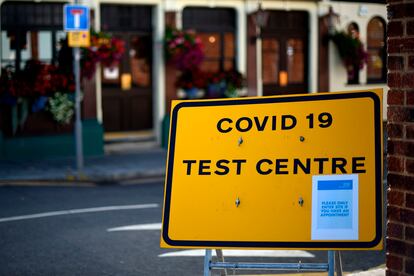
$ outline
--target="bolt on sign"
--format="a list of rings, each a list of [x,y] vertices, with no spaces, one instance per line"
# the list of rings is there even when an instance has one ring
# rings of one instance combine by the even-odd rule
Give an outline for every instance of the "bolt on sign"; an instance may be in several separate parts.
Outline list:
[[[381,249],[383,244],[382,215],[382,89],[363,91],[285,96],[188,101],[174,101],[171,117],[170,140],[168,154],[161,242],[161,247],[243,248]]]

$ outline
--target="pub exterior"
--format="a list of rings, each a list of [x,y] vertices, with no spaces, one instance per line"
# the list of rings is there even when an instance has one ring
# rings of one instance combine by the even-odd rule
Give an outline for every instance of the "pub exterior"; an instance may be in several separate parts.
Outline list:
[[[91,9],[91,27],[122,42],[122,57],[109,64],[97,63],[95,70],[82,80],[82,115],[85,155],[103,155],[104,135],[115,133],[120,135],[148,133],[161,144],[166,132],[171,100],[181,98],[214,98],[226,96],[261,96],[365,89],[380,87],[387,91],[386,80],[386,6],[381,0],[371,0],[363,2],[333,1],[318,1],[228,0],[224,1],[204,0],[94,0],[80,2]],[[68,116],[71,104],[70,69],[64,69],[69,64],[70,50],[61,43],[66,37],[63,27],[63,1],[0,1],[1,59],[2,77],[20,75],[36,66],[53,71],[69,85],[54,89],[69,91],[68,93],[45,92],[36,78],[34,88],[14,85],[12,90],[2,82],[0,89],[0,159],[39,158],[74,155],[72,118]],[[178,85],[187,72],[166,57],[166,33],[170,30],[181,30],[190,32],[202,46],[204,57],[197,66],[198,71],[217,78],[219,72],[236,72],[242,79],[242,84],[233,89],[231,94],[215,94],[205,87],[190,97],[185,88]],[[360,54],[352,62],[338,51],[338,42],[352,38],[362,42]],[[193,86],[201,80],[194,78],[187,85]],[[105,42],[108,38],[102,35],[98,39]],[[58,113],[66,107],[68,112]]]

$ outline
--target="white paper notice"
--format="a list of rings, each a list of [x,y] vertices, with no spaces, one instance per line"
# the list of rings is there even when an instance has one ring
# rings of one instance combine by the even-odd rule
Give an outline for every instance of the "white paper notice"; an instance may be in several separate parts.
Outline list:
[[[358,240],[358,175],[352,174],[350,175],[325,175],[313,176],[312,181],[312,223],[311,240]]]
[[[110,80],[115,80],[119,78],[119,68],[115,67],[105,67],[103,70],[103,74],[105,79]]]

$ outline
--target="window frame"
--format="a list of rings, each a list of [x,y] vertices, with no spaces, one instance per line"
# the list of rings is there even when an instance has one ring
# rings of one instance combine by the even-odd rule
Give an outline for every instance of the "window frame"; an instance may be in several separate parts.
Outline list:
[[[382,23],[383,29],[383,41],[384,45],[382,48],[382,55],[381,58],[382,62],[381,77],[379,78],[369,78],[368,73],[368,63],[367,66],[367,84],[371,84],[386,83],[387,81],[387,31],[386,27],[387,27],[385,20],[381,17],[379,16],[375,16],[368,21],[367,26],[367,35],[368,33],[368,27],[370,23],[374,20],[378,20]],[[367,37],[367,52],[368,54],[370,49],[381,49],[381,48],[377,47],[370,47],[369,41],[368,38],[368,34]]]
[[[22,52],[23,48],[20,47],[20,39],[29,32],[51,31],[51,44],[52,53],[51,64],[56,64],[58,59],[57,40],[56,41],[57,33],[63,31],[63,16],[58,17],[54,14],[54,10],[59,10],[63,13],[63,5],[66,3],[60,2],[53,2],[41,3],[25,1],[18,2],[12,1],[5,1],[0,7],[1,19],[0,32],[16,32],[16,40],[15,59],[3,59],[3,52],[0,53],[1,63],[12,64],[14,63],[15,70],[17,71],[21,70],[22,58]],[[46,23],[46,20],[40,16],[31,18],[37,23],[32,25],[33,22],[26,22],[29,20],[24,18],[25,14],[33,12],[34,6],[37,12],[42,11],[41,14],[46,17],[47,17],[50,22]],[[14,21],[11,19],[15,13],[18,13],[21,20]],[[23,16],[19,13],[23,12]]]
[[[237,66],[236,58],[237,60],[236,34],[236,11],[232,8],[218,8],[196,7],[191,6],[183,8],[182,23],[184,30],[194,30],[198,33],[213,33],[218,35],[220,39],[220,51],[219,49],[220,57],[218,58],[213,58],[205,57],[205,61],[210,61],[219,60],[219,71],[224,71],[226,61],[231,61],[233,70],[237,70],[236,64]],[[225,56],[225,46],[226,48],[225,35],[229,33],[233,34],[233,44],[234,48],[233,57],[231,58]],[[203,22],[205,18],[194,20],[194,15],[201,12],[210,13],[217,12],[217,20],[213,22],[209,22],[211,24],[204,24],[208,22]],[[222,15],[221,18],[218,16]]]

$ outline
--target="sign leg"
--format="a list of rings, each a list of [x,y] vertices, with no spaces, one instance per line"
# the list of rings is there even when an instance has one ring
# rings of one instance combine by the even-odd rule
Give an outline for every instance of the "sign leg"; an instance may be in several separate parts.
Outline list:
[[[210,249],[206,249],[204,261],[204,276],[211,276],[210,264],[212,256],[212,250]]]
[[[216,249],[216,252],[217,258],[220,262],[224,262],[224,258],[223,251],[220,249]],[[229,275],[227,273],[227,269],[223,269],[223,270],[220,275],[223,276]]]
[[[336,274],[338,276],[342,276],[343,274],[342,268],[341,251],[335,251],[336,254],[335,255],[336,259],[335,257]]]
[[[329,250],[328,253],[328,276],[334,276],[335,266],[335,261],[334,259],[335,255],[335,251],[331,250]]]

